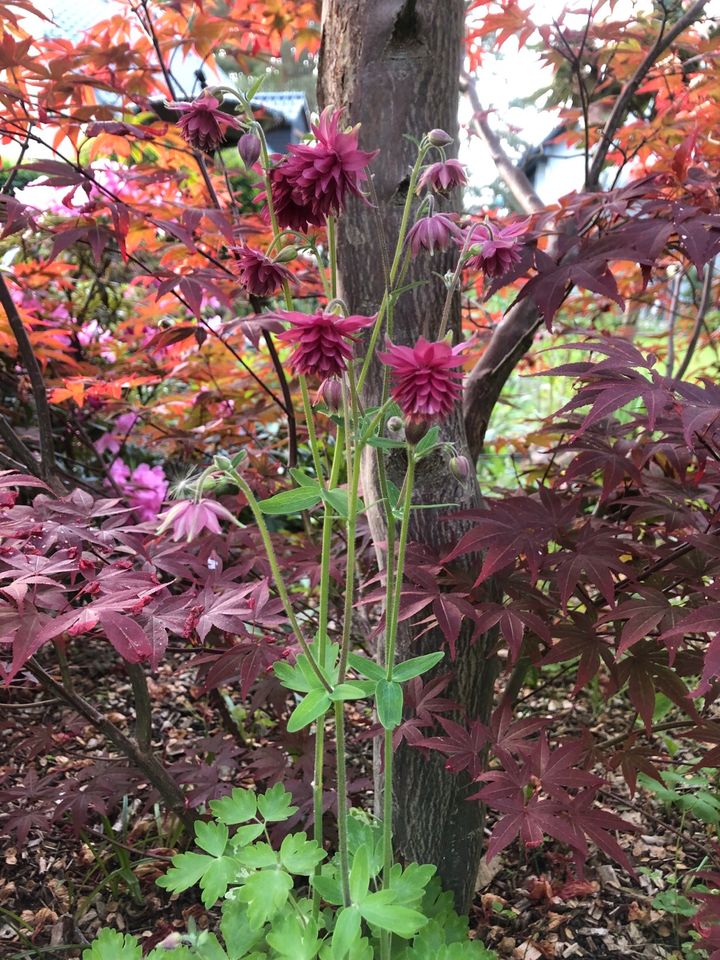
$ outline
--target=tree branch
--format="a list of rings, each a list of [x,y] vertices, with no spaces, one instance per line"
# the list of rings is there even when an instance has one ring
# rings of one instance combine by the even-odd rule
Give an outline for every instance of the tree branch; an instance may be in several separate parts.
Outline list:
[[[91,704],[82,697],[54,680],[33,657],[27,664],[29,670],[46,690],[70,706],[83,716],[99,730],[113,746],[143,772],[150,784],[155,787],[167,806],[183,823],[191,832],[195,817],[186,807],[184,794],[152,751],[143,749],[126,735]]]
[[[43,479],[60,495],[66,492],[64,485],[56,475],[56,463],[50,409],[42,373],[27,333],[13,301],[4,277],[0,273],[0,302],[6,314],[18,347],[19,354],[29,376],[37,414],[40,444],[40,461],[39,468]]]
[[[669,31],[664,32],[664,24],[654,44],[633,75],[620,93],[604,126],[595,156],[592,162],[585,186],[585,190],[597,189],[600,175],[615,134],[626,118],[633,97],[656,61],[671,45],[682,32],[700,18],[708,0],[697,0],[694,4],[679,18]]]
[[[686,373],[696,349],[710,302],[714,272],[714,264],[711,260],[706,267],[706,273],[697,310],[696,320],[686,353],[674,379],[681,380]]]
[[[487,116],[480,103],[474,78],[464,71],[462,78],[466,93],[470,101],[474,115],[471,122],[473,129],[488,147],[498,172],[510,190],[523,212],[531,214],[543,209],[544,205],[525,174],[507,155],[498,136],[492,129],[487,120]]]

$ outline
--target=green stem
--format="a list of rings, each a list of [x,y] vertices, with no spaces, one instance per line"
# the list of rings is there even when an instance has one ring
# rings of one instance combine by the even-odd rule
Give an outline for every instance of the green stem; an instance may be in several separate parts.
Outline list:
[[[394,589],[391,609],[386,612],[386,677],[388,681],[392,680],[403,577],[403,573],[408,537],[413,492],[415,459],[413,449],[408,447],[408,465],[404,484],[405,492],[400,530]],[[386,731],[384,747],[383,827],[384,845],[384,884],[388,885],[392,864],[392,781],[393,759],[392,731]]]
[[[325,502],[323,522],[321,560],[318,642],[318,654],[320,662],[324,664],[327,642],[327,628],[329,613],[330,565],[332,540],[333,513],[331,505]],[[314,838],[319,846],[323,847],[323,796],[325,729],[325,713],[316,721],[316,736],[314,757],[313,802]],[[343,443],[343,429],[339,428],[336,437],[336,442],[331,473],[328,486],[331,489],[337,486],[342,459]],[[319,916],[320,896],[318,891],[313,890],[313,915],[315,919]],[[320,871],[319,864],[315,871],[318,875]]]
[[[313,671],[320,681],[326,692],[331,693],[333,688],[324,675],[308,644],[303,635],[288,594],[265,520],[258,503],[248,484],[236,470],[231,473],[234,480],[245,495],[258,527],[268,559],[273,577],[275,586],[295,636]]]
[[[347,820],[348,816],[347,805],[346,761],[345,742],[345,728],[344,705],[342,701],[336,701],[334,705],[336,732],[337,795],[338,842],[340,863],[341,881],[344,905],[349,906],[351,902],[349,887],[349,861]]]
[[[335,299],[338,295],[337,291],[338,287],[337,255],[336,230],[336,224],[335,217],[329,216],[327,219],[327,232],[330,270],[330,281],[331,299]]]
[[[298,377],[300,385],[304,411],[308,433],[308,439],[318,482],[324,486],[324,475],[319,446],[315,429],[313,412],[305,376],[301,375]]]

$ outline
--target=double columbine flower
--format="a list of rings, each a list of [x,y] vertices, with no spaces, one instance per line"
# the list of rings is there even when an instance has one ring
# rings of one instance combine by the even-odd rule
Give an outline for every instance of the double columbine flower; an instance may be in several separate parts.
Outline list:
[[[270,172],[272,201],[280,226],[303,232],[310,226],[322,226],[329,215],[336,215],[342,210],[348,194],[362,196],[360,185],[366,179],[365,168],[377,153],[360,150],[358,146],[358,128],[342,131],[339,126],[341,112],[327,107],[322,113],[318,124],[311,126],[316,139],[313,144],[290,145],[287,157],[281,160]]]
[[[461,232],[450,216],[440,213],[436,213],[419,219],[407,233],[407,242],[414,257],[424,250],[434,255],[435,249],[444,250],[449,247],[453,238],[461,237]]]
[[[202,499],[198,501],[183,500],[176,503],[160,516],[160,524],[156,532],[160,534],[172,527],[172,540],[185,540],[190,543],[204,530],[217,534],[222,533],[219,520],[224,519],[234,523],[233,515],[223,506],[214,500]]]
[[[486,224],[478,224],[471,228],[472,232],[465,265],[469,270],[482,270],[489,278],[502,277],[515,263],[520,262],[522,246],[520,238],[528,229],[529,220],[514,223],[502,228],[492,227]]]
[[[430,165],[424,168],[418,181],[417,191],[420,192],[425,189],[430,189],[438,193],[445,194],[457,187],[463,186],[468,182],[465,169],[461,162],[455,159],[448,159]]]
[[[322,379],[341,376],[345,371],[347,362],[353,357],[351,343],[354,334],[373,323],[375,318],[359,315],[344,317],[321,310],[311,314],[289,311],[281,311],[276,316],[290,323],[290,328],[275,335],[279,339],[295,345],[289,361],[294,371],[301,375],[318,377]]]
[[[421,336],[413,347],[395,345],[387,340],[387,351],[378,354],[380,360],[390,368],[393,387],[392,396],[410,422],[429,422],[443,420],[449,415],[461,394],[462,371],[457,368],[463,365],[462,351],[468,346],[462,343],[453,348],[447,340],[430,342]]]
[[[284,282],[292,280],[292,274],[288,268],[270,258],[262,252],[244,244],[234,250],[240,282],[250,294],[261,297],[270,297],[282,286]]]
[[[181,115],[178,121],[183,137],[189,145],[196,149],[212,152],[216,150],[224,140],[226,130],[229,126],[238,129],[242,128],[240,122],[220,109],[220,101],[206,90],[202,95],[192,102],[171,102],[167,104],[169,108],[179,111]]]

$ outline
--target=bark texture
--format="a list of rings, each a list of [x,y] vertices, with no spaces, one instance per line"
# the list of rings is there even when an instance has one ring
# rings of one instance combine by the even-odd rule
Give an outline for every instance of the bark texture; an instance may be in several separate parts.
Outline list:
[[[354,201],[340,220],[338,238],[341,293],[353,313],[375,313],[382,298],[385,285],[382,250],[384,244],[392,258],[416,147],[406,135],[419,139],[429,130],[439,127],[457,135],[458,81],[461,66],[464,13],[464,0],[325,0],[319,86],[320,104],[343,107],[348,123],[362,123],[361,147],[382,149],[373,166],[373,206]],[[396,756],[393,788],[396,854],[400,860],[436,863],[442,883],[454,893],[458,909],[467,909],[473,893],[482,846],[482,811],[477,803],[467,803],[468,783],[446,772],[439,757],[426,758],[421,751],[401,748]],[[422,334],[434,339],[439,329],[446,294],[442,276],[452,265],[453,257],[416,258],[406,282],[426,281],[403,295],[395,309],[393,341],[410,345]],[[491,704],[495,669],[482,641],[470,646],[467,633],[459,638],[455,681],[448,694],[461,703],[469,716],[486,717]],[[417,465],[414,503],[458,503],[465,509],[480,505],[480,494],[475,484],[462,488],[449,474],[446,454],[438,453]],[[464,526],[444,509],[414,511],[410,539],[436,553],[457,539]],[[435,630],[418,639],[416,630],[401,623],[398,638],[398,656],[400,660],[442,647],[442,636]],[[469,452],[460,405],[443,427],[443,436],[461,455]],[[380,397],[383,376],[376,362],[368,380],[365,399],[370,405]],[[372,461],[367,463],[363,479],[365,501],[372,504],[379,495]],[[396,454],[388,460],[389,477],[399,486],[405,471],[404,456]],[[384,541],[383,517],[374,509],[369,518],[376,544]],[[454,303],[451,328],[459,329],[459,302]]]

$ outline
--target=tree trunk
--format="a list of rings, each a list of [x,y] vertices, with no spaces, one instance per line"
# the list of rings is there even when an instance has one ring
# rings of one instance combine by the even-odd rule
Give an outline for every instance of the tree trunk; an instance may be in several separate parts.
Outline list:
[[[391,260],[417,146],[405,135],[418,139],[438,126],[456,137],[464,16],[464,0],[325,0],[319,82],[319,102],[344,108],[348,123],[362,123],[361,144],[365,149],[380,148],[380,154],[373,164],[373,206],[354,201],[339,221],[338,242],[341,293],[352,312],[374,314],[382,300],[385,284],[381,244],[387,244]],[[459,910],[466,910],[471,900],[482,850],[482,811],[478,803],[466,803],[469,783],[446,772],[440,758],[402,747],[396,755],[393,789],[395,848],[398,860],[435,863],[444,886],[453,892]],[[425,281],[402,296],[394,311],[393,341],[411,345],[422,333],[430,339],[437,337],[446,294],[442,276],[453,264],[453,255],[415,258],[405,283]],[[469,717],[487,717],[492,703],[495,663],[487,656],[488,640],[470,646],[468,632],[459,638],[454,682],[448,694],[460,702]],[[446,453],[437,452],[417,465],[414,503],[457,503],[464,509],[480,506],[480,492],[474,480],[463,489],[450,475]],[[438,555],[458,538],[465,526],[459,521],[447,519],[449,508],[414,511],[410,538]],[[416,629],[402,622],[398,637],[398,656],[401,660],[443,647],[443,637],[437,630],[418,638]],[[442,427],[442,436],[460,455],[469,453],[460,405]],[[365,400],[371,405],[379,400],[382,384],[381,366],[375,362],[367,382]],[[376,502],[379,496],[374,468],[370,462],[364,471],[363,488],[366,503]],[[404,472],[404,456],[394,454],[388,461],[389,477],[400,486]],[[376,545],[385,542],[382,512],[374,508],[369,518]],[[459,333],[459,301],[456,297],[449,328]]]

